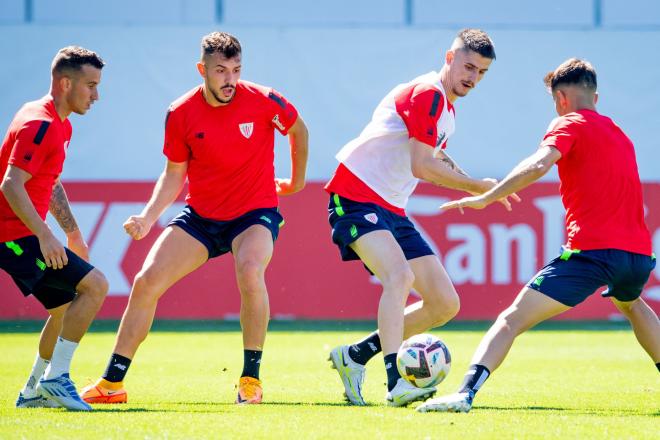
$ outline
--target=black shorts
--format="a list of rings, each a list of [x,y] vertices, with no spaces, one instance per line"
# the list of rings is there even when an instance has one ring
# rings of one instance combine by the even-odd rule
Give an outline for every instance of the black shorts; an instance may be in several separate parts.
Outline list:
[[[613,297],[622,302],[633,301],[641,295],[643,288],[656,264],[655,257],[615,249],[589,250],[584,251],[570,250],[564,248],[559,256],[552,260],[534,276],[527,286],[544,294],[565,305],[572,307],[582,302],[598,289],[604,286],[609,287],[602,293],[603,297]]]
[[[94,267],[65,247],[69,263],[61,269],[54,269],[47,267],[40,249],[39,242],[36,236],[32,235],[0,244],[0,268],[6,271],[12,278],[25,297],[31,294],[48,310],[69,303],[75,298],[77,285]]]
[[[350,246],[355,241],[363,235],[376,230],[386,230],[390,231],[401,248],[407,260],[434,254],[431,248],[416,229],[414,225],[407,217],[398,215],[373,203],[365,203],[352,201],[336,194],[331,194],[328,210],[329,216],[329,222],[332,228],[332,240],[339,248],[342,260],[347,261],[360,259]]]
[[[216,221],[199,216],[188,204],[179,215],[170,221],[169,226],[176,225],[202,243],[208,249],[209,259],[231,252],[231,244],[236,237],[250,227],[257,224],[264,226],[271,232],[274,243],[279,235],[279,230],[284,223],[283,218],[277,208],[261,208],[250,211],[234,219],[226,221]]]

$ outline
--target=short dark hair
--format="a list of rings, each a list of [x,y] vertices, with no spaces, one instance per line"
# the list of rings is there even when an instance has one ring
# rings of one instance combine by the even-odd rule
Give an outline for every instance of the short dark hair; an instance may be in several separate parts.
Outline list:
[[[98,54],[90,50],[77,46],[68,46],[59,50],[55,56],[52,63],[51,70],[53,74],[58,73],[62,73],[66,71],[80,71],[83,65],[89,64],[101,70],[104,67],[105,63]]]
[[[201,45],[202,53],[202,57],[216,53],[221,53],[225,58],[229,59],[241,55],[242,51],[240,43],[236,37],[228,33],[222,32],[212,32],[202,38]]]
[[[589,62],[575,58],[571,58],[562,63],[553,71],[548,73],[544,78],[544,83],[551,91],[555,91],[558,86],[563,85],[578,85],[594,92],[597,88],[597,77],[595,69]]]
[[[456,39],[461,41],[464,49],[470,50],[475,52],[486,58],[494,60],[496,59],[494,45],[487,33],[479,29],[466,28],[458,32]]]

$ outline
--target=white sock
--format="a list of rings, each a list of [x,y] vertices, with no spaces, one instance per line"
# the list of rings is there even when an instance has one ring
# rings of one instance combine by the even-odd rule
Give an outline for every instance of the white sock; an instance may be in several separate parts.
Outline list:
[[[56,344],[51,361],[45,373],[45,379],[52,379],[61,375],[69,372],[72,358],[75,351],[78,345],[78,343],[66,340],[60,337],[59,336]]]
[[[30,375],[26,383],[21,392],[24,396],[28,398],[36,396],[36,391],[35,389],[36,385],[46,369],[49,363],[49,361],[40,357],[38,352],[30,374]]]

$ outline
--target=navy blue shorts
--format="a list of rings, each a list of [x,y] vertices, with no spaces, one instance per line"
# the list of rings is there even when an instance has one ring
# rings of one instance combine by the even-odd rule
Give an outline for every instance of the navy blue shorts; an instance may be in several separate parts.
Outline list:
[[[343,261],[360,260],[359,256],[349,246],[360,237],[370,232],[378,230],[386,230],[390,231],[401,248],[407,260],[434,254],[428,243],[424,240],[413,224],[407,217],[398,215],[373,203],[365,203],[352,201],[336,194],[331,194],[328,208],[329,222],[332,228],[332,240],[339,248]]]
[[[551,261],[534,276],[527,286],[544,294],[567,306],[573,307],[582,302],[597,290],[604,286],[609,287],[602,293],[602,297],[613,297],[622,302],[628,302],[637,299],[641,294],[643,288],[656,264],[655,257],[614,249],[592,250],[582,251],[563,249],[562,254]]]
[[[54,269],[47,267],[40,249],[38,238],[33,235],[0,244],[0,268],[6,271],[12,278],[25,297],[31,294],[48,310],[71,302],[76,297],[76,287],[80,282],[94,267],[65,247],[68,263],[61,269]]]
[[[199,241],[208,249],[209,259],[231,252],[231,244],[237,236],[253,225],[262,225],[270,231],[274,242],[278,236],[280,227],[285,223],[277,208],[262,208],[250,211],[234,219],[226,221],[216,221],[199,216],[190,206],[186,205],[182,212],[170,222],[168,226],[176,225]]]

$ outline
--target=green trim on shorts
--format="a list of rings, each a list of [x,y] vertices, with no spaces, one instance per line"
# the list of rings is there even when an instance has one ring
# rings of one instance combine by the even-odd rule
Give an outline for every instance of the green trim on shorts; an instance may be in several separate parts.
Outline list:
[[[13,251],[15,255],[20,256],[22,255],[24,251],[23,250],[20,246],[13,241],[10,241],[5,243],[6,247]]]
[[[285,223],[285,222],[284,218],[278,225],[279,228],[283,227]]]
[[[40,269],[40,270],[44,271],[45,270],[47,266],[41,259],[37,258],[36,260],[36,264]]]
[[[345,213],[340,201],[338,193],[333,195],[333,200],[335,204],[335,212],[336,212],[338,216],[343,216]]]
[[[560,259],[566,261],[574,254],[576,254],[582,252],[578,249],[574,249],[562,248],[562,252],[560,256]]]

